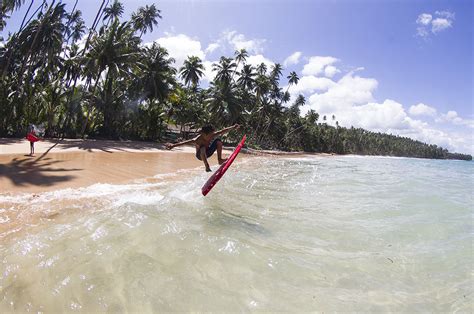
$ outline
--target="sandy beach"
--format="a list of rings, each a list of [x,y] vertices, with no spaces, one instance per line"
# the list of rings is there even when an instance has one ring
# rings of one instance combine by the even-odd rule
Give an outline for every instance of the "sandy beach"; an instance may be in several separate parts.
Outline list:
[[[92,140],[79,140],[65,139],[61,141],[47,140],[41,141],[35,144],[35,156],[29,156],[29,142],[23,139],[0,139],[0,179],[1,193],[37,193],[62,189],[83,187],[98,183],[107,183],[122,184],[135,180],[154,176],[158,174],[174,173],[178,170],[194,168],[202,166],[201,162],[195,158],[193,146],[181,146],[170,151],[165,149],[162,144],[150,142]],[[217,161],[216,155],[210,158],[211,167],[216,169]],[[230,149],[224,152],[229,153]]]

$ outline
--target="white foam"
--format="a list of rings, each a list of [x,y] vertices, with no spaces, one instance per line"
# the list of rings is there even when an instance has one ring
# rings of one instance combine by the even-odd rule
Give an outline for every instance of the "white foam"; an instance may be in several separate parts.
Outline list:
[[[55,191],[33,194],[26,193],[15,195],[0,195],[0,203],[14,203],[19,204],[26,203],[30,204],[41,203],[59,199],[63,200],[89,198],[101,198],[125,193],[126,196],[131,194],[126,192],[136,193],[136,191],[155,189],[165,184],[162,181],[157,183],[138,183],[118,185],[99,183],[86,187],[74,189],[70,188]]]
[[[159,203],[160,201],[164,199],[164,196],[156,192],[139,192],[136,191],[132,192],[120,195],[120,198],[115,201],[114,204],[116,206],[121,206],[125,204],[130,203],[141,205],[150,205]]]

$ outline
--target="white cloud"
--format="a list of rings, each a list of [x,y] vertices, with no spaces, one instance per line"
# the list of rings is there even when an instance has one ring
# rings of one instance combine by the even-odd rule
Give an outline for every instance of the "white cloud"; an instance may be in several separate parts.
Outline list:
[[[295,52],[285,59],[283,63],[283,66],[286,67],[293,65],[295,65],[299,63],[299,60],[302,54],[302,53],[298,51],[296,52]]]
[[[440,17],[445,18],[449,20],[454,20],[455,18],[455,14],[449,11],[445,10],[446,11],[436,11],[435,14]]]
[[[412,105],[409,109],[409,114],[413,116],[423,116],[421,115],[430,116],[435,116],[437,111],[436,110],[435,108],[428,106],[422,103],[420,103],[416,105]]]
[[[386,132],[396,130],[401,130],[408,129],[410,126],[408,118],[401,104],[393,100],[388,99],[381,103],[371,102],[363,105],[346,107],[344,110],[339,109],[336,111],[331,113],[327,113],[328,117],[334,114],[341,125],[349,127],[351,126],[358,127],[378,132]]]
[[[234,46],[235,50],[239,50],[244,49],[248,52],[257,54],[263,52],[263,45],[265,41],[266,40],[258,39],[246,39],[246,37],[242,34],[238,34],[236,31],[226,32],[226,37],[229,43],[230,43]]]
[[[328,90],[328,89],[336,84],[335,82],[327,78],[322,77],[310,76],[302,76],[296,85],[292,85],[289,91],[290,91],[293,96],[300,94],[306,95],[311,94],[315,92],[324,92]],[[286,90],[286,87],[283,88]]]
[[[376,88],[379,83],[374,79],[355,76],[353,72],[349,72],[323,94],[314,94],[309,97],[309,102],[312,108],[321,114],[332,113],[330,112],[341,111],[356,105],[361,105],[374,101],[372,93]]]
[[[204,70],[203,72],[202,81],[205,81],[210,82],[215,78],[216,72],[214,71],[212,71],[213,65],[212,67],[213,62],[209,61],[203,61]]]
[[[202,49],[200,41],[191,38],[183,34],[173,35],[166,33],[166,37],[162,37],[156,40],[158,44],[164,47],[168,50],[170,56],[176,60],[175,66],[179,69],[187,58],[190,56],[196,56],[203,60],[205,59],[205,54]]]
[[[235,31],[226,30],[222,32],[216,42],[210,44],[209,47],[217,48],[218,46],[223,54],[233,54],[237,50],[245,49],[249,54],[259,54],[264,51],[263,47],[266,41],[265,39],[247,39],[246,36]],[[214,48],[210,53],[215,50]]]
[[[438,122],[447,122],[460,126],[466,126],[472,129],[474,129],[474,119],[465,119],[459,116],[457,112],[455,111],[449,111],[445,114],[441,114],[439,118],[435,121]]]
[[[452,27],[455,18],[455,14],[449,11],[435,11],[435,17],[431,14],[427,13],[423,13],[419,15],[416,21],[417,25],[418,25],[417,30],[417,36],[425,39],[429,38],[431,34],[436,34],[451,27]]]
[[[452,26],[452,21],[444,18],[437,18],[432,21],[432,31],[433,33],[437,33]]]
[[[267,69],[270,70],[270,67],[274,65],[275,63],[271,60],[267,58],[260,54],[256,55],[249,56],[246,60],[246,63],[255,67],[256,67],[262,63],[266,64],[267,65]]]
[[[213,43],[209,44],[205,51],[206,54],[209,54],[216,50],[216,49],[220,47],[220,45],[216,43]]]
[[[416,21],[417,24],[425,25],[429,25],[432,20],[432,16],[431,14],[423,13],[419,15]]]
[[[324,72],[325,76],[328,77],[333,77],[335,74],[340,72],[337,68],[331,65],[329,65],[325,67]]]
[[[327,66],[331,66],[335,63],[339,61],[338,59],[330,56],[314,56],[309,59],[309,62],[305,65],[304,65],[302,73],[304,75],[314,75],[316,76],[322,73],[324,73],[325,69]],[[330,68],[329,73],[333,73],[335,74],[334,69]]]

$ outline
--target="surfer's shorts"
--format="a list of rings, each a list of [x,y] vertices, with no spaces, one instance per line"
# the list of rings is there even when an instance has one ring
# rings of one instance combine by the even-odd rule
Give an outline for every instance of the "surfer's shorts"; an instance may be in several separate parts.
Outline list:
[[[206,155],[208,158],[213,155],[217,148],[217,144],[218,142],[222,142],[220,138],[217,138],[210,144],[206,151]],[[200,150],[196,152],[196,158],[200,160],[201,160],[200,151]]]

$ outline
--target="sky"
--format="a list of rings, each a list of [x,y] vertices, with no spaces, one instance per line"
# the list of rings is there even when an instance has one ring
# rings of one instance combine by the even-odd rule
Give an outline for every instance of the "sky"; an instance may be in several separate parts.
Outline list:
[[[244,48],[250,53],[246,63],[257,64],[264,62],[268,64],[281,63],[284,69],[281,85],[285,91],[288,86],[286,77],[293,70],[300,76],[299,84],[288,87],[293,100],[300,93],[308,100],[302,110],[302,114],[313,108],[321,115],[334,116],[342,127],[360,127],[374,131],[400,135],[447,148],[451,151],[474,154],[473,49],[473,1],[469,0],[231,0],[121,0],[125,7],[123,18],[127,20],[138,7],[155,3],[162,16],[157,27],[142,37],[145,43],[157,42],[167,48],[179,68],[187,56],[194,55],[202,59],[206,68],[202,83],[205,87],[213,77],[212,64],[222,56],[233,56],[235,50]],[[91,25],[101,1],[97,0],[79,0],[78,7],[82,12],[87,25]],[[27,5],[13,13],[3,34],[18,29]],[[73,8],[74,0],[63,0],[69,9]]]

